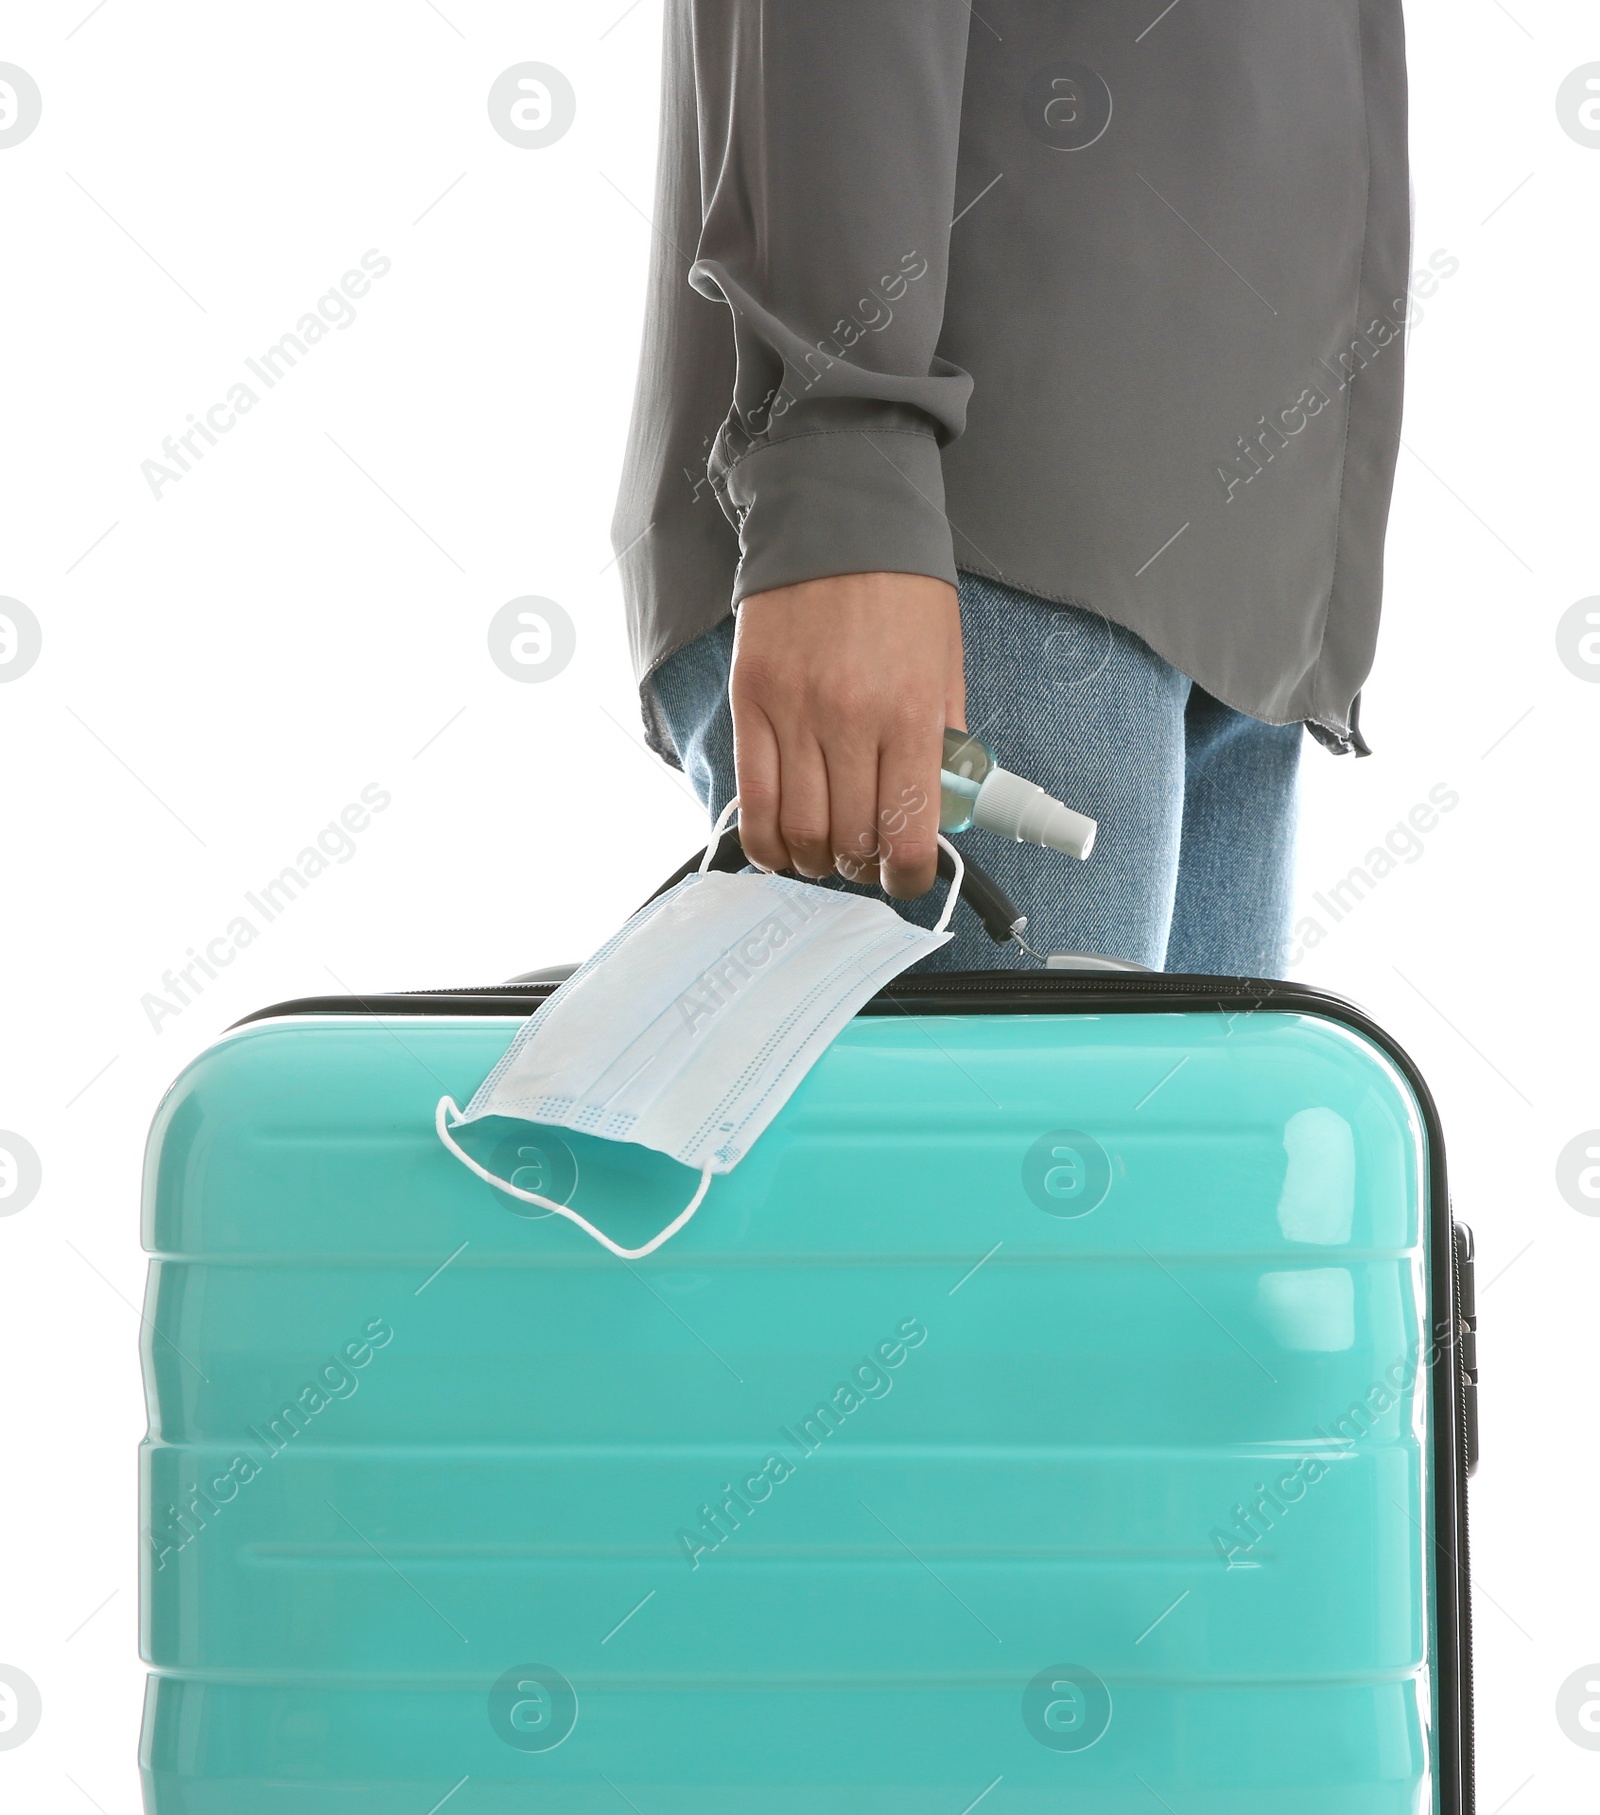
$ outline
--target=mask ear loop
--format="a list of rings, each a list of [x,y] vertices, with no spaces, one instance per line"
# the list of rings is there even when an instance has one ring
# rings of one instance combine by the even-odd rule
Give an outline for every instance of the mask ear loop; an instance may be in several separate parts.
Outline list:
[[[707,873],[723,836],[740,804],[736,794],[726,805],[718,817],[711,833],[697,873],[703,875]]]
[[[943,834],[937,834],[937,843],[951,857],[954,867],[954,873],[942,912],[933,929],[937,933],[947,933],[963,885],[965,870],[964,862],[958,850]]]
[[[570,1207],[544,1196],[515,1186],[493,1174],[464,1150],[453,1136],[452,1124],[460,1121],[462,1112],[451,1097],[443,1096],[436,1107],[436,1131],[441,1142],[468,1170],[501,1192],[561,1216],[573,1223],[610,1252],[623,1260],[641,1259],[652,1253],[683,1228],[701,1207],[713,1175],[710,1167],[703,1170],[695,1195],[676,1218],[643,1246],[631,1249],[622,1247]]]

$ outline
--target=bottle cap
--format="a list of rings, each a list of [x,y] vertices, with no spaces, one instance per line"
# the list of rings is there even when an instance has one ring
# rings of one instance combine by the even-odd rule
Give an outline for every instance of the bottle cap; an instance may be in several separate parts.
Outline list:
[[[1098,830],[1096,821],[1067,807],[1047,794],[1040,786],[995,766],[984,779],[973,808],[973,823],[1001,836],[1054,849],[1081,860],[1089,856]]]

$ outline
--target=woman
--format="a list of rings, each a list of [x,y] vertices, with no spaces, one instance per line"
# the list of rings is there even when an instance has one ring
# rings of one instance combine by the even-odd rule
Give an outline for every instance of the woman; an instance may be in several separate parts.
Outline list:
[[[1089,864],[991,841],[973,848],[1031,915],[1034,945],[1096,950],[1171,969],[1275,975],[1286,951],[1301,725],[1334,750],[1363,752],[1356,706],[1377,636],[1384,531],[1398,437],[1409,260],[1403,31],[1398,0],[1180,0],[1135,18],[1126,0],[870,0],[669,0],[654,269],[635,415],[615,528],[651,745],[684,767],[714,811],[737,789],[747,852],[769,867],[880,878],[892,896],[914,898],[932,881],[941,728],[966,723],[997,745],[1003,763],[1102,823]],[[936,962],[993,965],[997,952],[970,928]]]

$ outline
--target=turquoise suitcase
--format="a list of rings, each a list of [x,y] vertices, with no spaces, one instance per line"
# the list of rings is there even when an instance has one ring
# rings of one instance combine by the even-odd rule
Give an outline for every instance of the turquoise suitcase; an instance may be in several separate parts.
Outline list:
[[[285,1004],[232,1030],[183,1072],[155,1117],[145,1180],[147,1442],[142,1450],[142,1645],[150,1669],[140,1761],[150,1815],[736,1815],[1008,1815],[1068,1809],[1090,1815],[1469,1815],[1473,1805],[1465,1491],[1475,1434],[1469,1239],[1451,1224],[1438,1119],[1415,1067],[1361,1012],[1329,996],[1276,982],[1046,971],[903,977],[854,1020],[683,1234],[637,1263],[480,1183],[434,1139],[435,1100],[468,1097],[550,985]],[[581,1208],[627,1246],[639,1245],[684,1201],[685,1171],[646,1150],[504,1123],[483,1130],[491,1169]]]

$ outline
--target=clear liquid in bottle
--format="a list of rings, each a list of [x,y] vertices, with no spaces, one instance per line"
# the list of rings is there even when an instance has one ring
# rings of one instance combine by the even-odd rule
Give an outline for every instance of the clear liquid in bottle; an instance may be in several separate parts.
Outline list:
[[[974,734],[947,727],[944,734],[939,829],[945,833],[961,833],[972,827],[974,806],[979,788],[992,769],[998,766],[997,756],[990,746]]]

